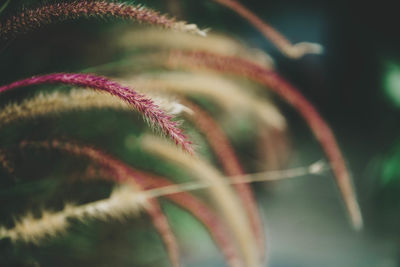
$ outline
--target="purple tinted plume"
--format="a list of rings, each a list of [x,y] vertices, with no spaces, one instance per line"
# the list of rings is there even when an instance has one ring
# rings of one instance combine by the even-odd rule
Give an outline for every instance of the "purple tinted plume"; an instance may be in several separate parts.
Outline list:
[[[53,84],[58,83],[83,87],[106,92],[118,97],[126,102],[141,113],[148,122],[153,126],[159,127],[163,133],[172,138],[177,145],[181,145],[183,149],[189,152],[192,152],[191,143],[178,127],[177,122],[172,121],[172,116],[168,115],[163,111],[149,98],[106,78],[105,77],[88,74],[55,73],[41,76],[37,76],[17,81],[7,85],[0,86],[0,94],[20,87],[43,84]]]

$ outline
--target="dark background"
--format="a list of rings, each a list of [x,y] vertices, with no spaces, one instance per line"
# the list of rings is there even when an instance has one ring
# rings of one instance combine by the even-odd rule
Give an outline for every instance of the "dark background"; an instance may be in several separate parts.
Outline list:
[[[229,10],[211,1],[178,1],[182,6],[177,16],[202,26],[227,33],[243,40],[250,46],[262,48],[274,58],[278,72],[298,88],[314,104],[332,127],[352,171],[365,221],[365,229],[360,233],[355,233],[351,230],[332,182],[313,178],[312,182],[304,180],[278,183],[272,196],[265,196],[261,190],[257,190],[259,199],[263,204],[270,246],[271,266],[372,266],[391,267],[400,266],[400,172],[397,166],[400,150],[399,108],[391,97],[386,94],[384,79],[391,63],[400,66],[399,12],[395,1],[250,1],[242,1],[251,9],[295,43],[303,41],[317,42],[325,47],[324,55],[309,55],[299,60],[287,59],[245,21]],[[110,21],[102,22],[91,21],[68,22],[29,34],[4,46],[0,52],[0,83],[4,84],[20,78],[42,73],[62,71],[77,71],[116,59],[115,51],[99,46],[104,39],[104,33],[121,22]],[[289,122],[293,148],[292,162],[306,163],[322,157],[322,153],[301,118],[291,109],[278,99],[276,100]],[[168,11],[167,1],[144,1],[145,5]],[[13,1],[4,12],[4,16],[21,6],[22,1]],[[391,181],[385,184],[384,179]]]

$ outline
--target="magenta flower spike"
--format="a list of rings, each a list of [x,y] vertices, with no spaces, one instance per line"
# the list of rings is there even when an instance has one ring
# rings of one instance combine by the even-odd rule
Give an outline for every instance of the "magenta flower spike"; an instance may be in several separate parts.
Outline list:
[[[186,151],[192,153],[193,151],[191,143],[178,127],[178,123],[172,120],[172,116],[168,115],[163,111],[150,99],[145,96],[140,94],[129,88],[121,85],[104,77],[90,74],[55,73],[41,76],[37,76],[17,81],[7,85],[0,86],[0,94],[9,91],[22,87],[45,84],[64,84],[86,88],[105,92],[118,97],[125,101],[135,109],[141,113],[144,117],[152,126],[157,127],[166,135],[170,137],[176,144],[181,146]]]

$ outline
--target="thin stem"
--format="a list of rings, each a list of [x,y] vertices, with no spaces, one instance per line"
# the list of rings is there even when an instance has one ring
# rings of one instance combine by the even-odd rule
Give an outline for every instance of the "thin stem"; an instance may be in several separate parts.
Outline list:
[[[300,167],[284,170],[270,171],[258,173],[241,175],[232,177],[228,180],[229,179],[224,180],[224,183],[228,185],[242,184],[260,182],[269,182],[281,180],[286,179],[290,179],[302,176],[311,175],[320,175],[325,171],[331,168],[322,161],[320,160],[308,166],[304,167]],[[211,186],[218,186],[211,182],[197,181],[193,181],[195,182],[190,182],[178,184],[147,190],[144,192],[150,197],[157,197],[175,194],[177,193],[186,192],[205,189]]]

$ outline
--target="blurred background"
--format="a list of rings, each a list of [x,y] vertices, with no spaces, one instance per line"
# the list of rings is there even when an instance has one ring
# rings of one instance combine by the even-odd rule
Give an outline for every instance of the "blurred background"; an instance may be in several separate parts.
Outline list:
[[[336,266],[349,267],[400,267],[400,36],[398,32],[398,12],[395,1],[384,0],[377,2],[312,0],[306,1],[241,1],[294,43],[305,41],[320,43],[325,49],[323,55],[308,55],[298,60],[287,59],[250,25],[231,11],[211,1],[177,0],[145,0],[142,4],[174,15],[178,18],[193,22],[201,27],[224,33],[241,40],[248,46],[262,49],[274,59],[277,71],[300,90],[318,109],[332,128],[352,172],[365,223],[364,229],[358,233],[352,230],[331,173],[316,177],[302,177],[290,180],[253,185],[265,224],[270,267]],[[122,22],[111,20],[104,21],[82,20],[50,26],[9,43],[0,50],[0,85],[39,73],[58,72],[74,72],[121,59],[124,55],[115,50],[108,34],[126,25]],[[80,226],[67,238],[61,238],[39,249],[32,246],[13,247],[4,240],[0,241],[0,260],[9,266],[64,266],[60,257],[65,257],[67,266],[112,266],[168,266],[162,246],[145,219],[133,219],[136,229],[127,243],[115,242],[115,246],[100,248],[87,238],[102,239],[96,230],[103,227],[102,223],[93,223],[94,227]],[[73,136],[110,147],[122,146],[123,141],[108,140],[112,130],[107,130],[121,114],[106,115],[105,121],[90,129],[80,130],[79,125],[85,125],[90,119],[89,115],[76,119],[73,114],[62,119],[66,125],[53,127],[55,120],[14,126],[6,129],[0,134],[3,146],[22,140],[28,135],[39,138],[48,134]],[[163,203],[164,207],[178,236],[184,255],[184,266],[224,266],[221,256],[200,224],[170,203]],[[288,120],[291,149],[287,167],[307,165],[323,157],[323,153],[301,117],[277,97],[272,98]],[[13,202],[14,207],[1,208],[3,219],[19,206],[20,199],[0,189],[3,206]],[[0,14],[2,18],[21,7],[35,4],[28,1],[14,0]],[[144,168],[152,166],[144,159],[126,155],[116,147],[115,152],[128,162],[142,161]],[[19,99],[32,93],[22,90],[0,100],[2,106],[11,99]],[[121,129],[120,137],[129,132],[140,132],[140,126]],[[109,187],[100,183],[96,186],[99,195],[106,194]],[[121,227],[117,224],[101,232],[104,236]],[[33,170],[27,166],[25,170],[20,170],[22,177]],[[75,162],[56,167],[68,169]],[[136,260],[126,259],[132,250]],[[244,149],[242,159],[251,161]],[[35,154],[15,157],[35,158]],[[18,257],[26,257],[23,264]]]

